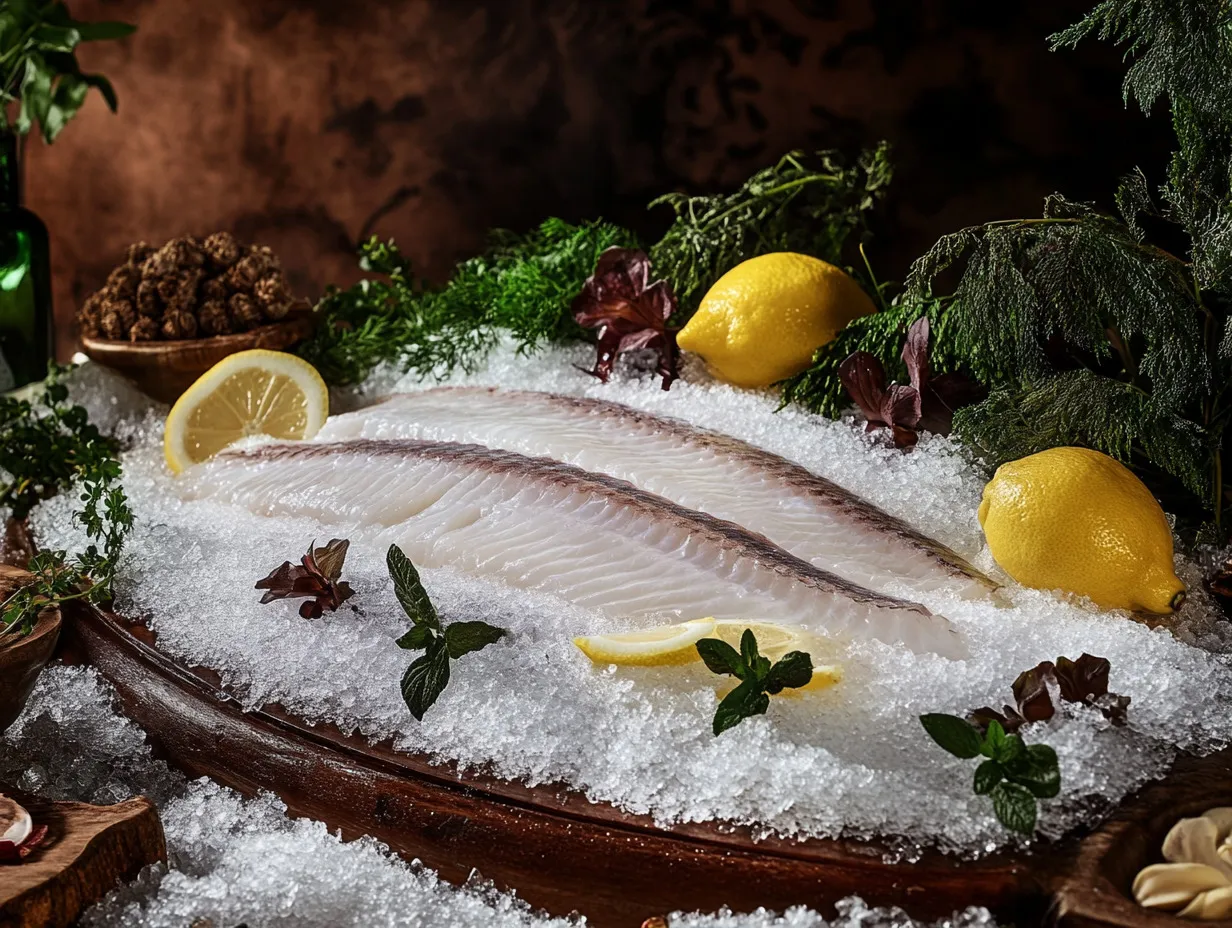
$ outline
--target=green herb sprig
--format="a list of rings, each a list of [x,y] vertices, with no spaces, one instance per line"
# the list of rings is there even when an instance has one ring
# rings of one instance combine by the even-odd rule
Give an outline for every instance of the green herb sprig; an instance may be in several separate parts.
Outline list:
[[[73,19],[62,0],[9,0],[0,9],[0,115],[5,130],[25,136],[36,123],[46,143],[50,145],[83,104],[90,89],[97,89],[113,113],[119,103],[111,83],[102,75],[81,72],[74,50],[83,42],[120,39],[134,33],[136,26],[119,22],[83,22]],[[14,122],[8,112],[10,103],[21,102]]]
[[[985,734],[965,719],[945,714],[927,714],[919,717],[923,727],[933,740],[950,754],[963,759],[986,758],[975,770],[973,788],[976,794],[990,796],[996,817],[1006,828],[1027,835],[1034,833],[1038,812],[1038,800],[1056,797],[1060,790],[1060,772],[1056,753],[1049,745],[1038,744],[1026,745],[1018,734],[1007,734],[999,722],[992,719]]]
[[[807,254],[842,266],[845,248],[853,238],[864,239],[868,215],[886,191],[892,177],[888,143],[883,142],[848,165],[835,151],[820,151],[810,155],[800,151],[790,152],[775,165],[750,176],[735,193],[704,196],[670,193],[651,202],[651,208],[665,204],[675,211],[675,220],[661,240],[649,251],[655,276],[673,284],[680,305],[679,322],[691,315],[706,292],[723,274],[745,260],[765,253],[786,251]]]
[[[14,593],[0,605],[0,636],[29,633],[42,609],[76,598],[100,604],[110,598],[118,560],[134,517],[119,482],[121,471],[114,444],[89,422],[85,408],[67,403],[68,391],[60,380],[67,369],[53,366],[35,400],[0,396],[0,473],[6,478],[0,485],[0,504],[9,506],[14,518],[24,518],[36,503],[75,486],[82,506],[72,516],[84,528],[90,541],[85,550],[74,554],[62,550],[38,552],[28,566],[35,580]]]
[[[412,628],[397,640],[398,646],[408,650],[424,650],[424,654],[413,662],[404,674],[401,683],[402,696],[413,716],[419,721],[440,696],[450,680],[450,662],[472,652],[480,650],[504,637],[508,631],[481,621],[456,622],[443,626],[413,564],[395,544],[387,551],[387,566],[394,585],[396,597],[413,624]]]
[[[723,698],[717,707],[713,721],[713,734],[717,736],[748,718],[765,713],[769,706],[769,697],[787,688],[799,688],[807,685],[812,678],[813,668],[811,656],[804,652],[790,651],[772,665],[769,659],[761,655],[755,635],[751,629],[746,629],[742,635],[740,652],[722,640],[706,638],[696,642],[697,651],[708,668],[714,673],[734,676],[742,682]]]
[[[317,307],[320,322],[313,337],[298,350],[332,384],[353,384],[362,380],[379,364],[390,363],[423,376],[443,376],[456,369],[473,371],[504,332],[509,334],[524,353],[554,342],[594,337],[574,322],[568,307],[594,269],[600,254],[611,246],[636,247],[636,236],[620,227],[601,222],[573,225],[551,218],[527,236],[496,230],[485,253],[461,263],[446,286],[434,290],[415,278],[410,266],[392,241],[383,243],[374,238],[361,247],[361,268],[381,276],[364,280],[345,290],[330,289]]]

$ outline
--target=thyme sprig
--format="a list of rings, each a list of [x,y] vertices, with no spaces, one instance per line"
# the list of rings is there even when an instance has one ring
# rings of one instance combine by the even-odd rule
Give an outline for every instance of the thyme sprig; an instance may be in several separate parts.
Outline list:
[[[114,443],[90,423],[85,408],[68,403],[68,390],[60,380],[68,369],[53,366],[36,399],[0,397],[0,502],[9,507],[14,518],[24,518],[35,504],[62,491],[76,491],[81,507],[72,515],[91,541],[83,551],[72,553],[62,550],[41,551],[32,558],[28,568],[35,578],[0,603],[0,636],[29,634],[41,610],[76,598],[98,603],[110,598],[119,556],[134,518],[119,480],[122,474]]]

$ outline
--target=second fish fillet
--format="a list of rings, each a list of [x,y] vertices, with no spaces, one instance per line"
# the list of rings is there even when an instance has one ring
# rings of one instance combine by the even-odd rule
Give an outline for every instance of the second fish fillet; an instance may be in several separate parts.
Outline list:
[[[798,624],[832,635],[872,638],[954,658],[965,656],[964,642],[948,620],[917,604],[875,593],[799,559],[737,525],[683,507],[613,478],[554,461],[471,445],[410,440],[382,441],[357,440],[333,444],[312,442],[265,445],[248,451],[227,452],[184,473],[179,485],[182,498],[215,500],[239,505],[261,515],[309,516],[335,526],[349,537],[400,545],[415,563],[499,580],[513,587],[545,591],[615,618],[665,617],[764,620]]]
[[[591,471],[606,473],[685,506],[737,523],[818,567],[874,590],[906,589],[911,597],[941,588],[954,589],[967,599],[987,596],[996,585],[955,552],[854,494],[792,462],[730,436],[607,401],[537,392],[448,387],[397,395],[360,411],[330,418],[318,440],[379,439],[424,439],[470,443],[563,461]]]

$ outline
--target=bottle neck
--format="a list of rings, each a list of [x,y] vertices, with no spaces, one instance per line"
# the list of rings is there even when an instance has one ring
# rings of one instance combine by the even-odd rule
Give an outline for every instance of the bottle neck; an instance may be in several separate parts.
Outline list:
[[[0,210],[12,211],[21,207],[21,177],[19,155],[19,139],[16,133],[0,130]]]

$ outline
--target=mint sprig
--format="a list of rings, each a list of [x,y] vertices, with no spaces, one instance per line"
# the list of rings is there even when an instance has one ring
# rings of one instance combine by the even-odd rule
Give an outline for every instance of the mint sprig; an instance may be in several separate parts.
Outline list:
[[[986,759],[975,770],[973,788],[976,795],[989,795],[996,817],[1006,828],[1028,835],[1034,834],[1038,811],[1038,800],[1056,797],[1060,790],[1060,772],[1055,749],[1043,744],[1026,745],[1018,734],[1007,734],[999,721],[991,720],[986,733],[962,718],[944,714],[927,714],[919,717],[922,725],[935,742],[952,755],[966,759],[982,756]]]
[[[450,677],[450,662],[493,643],[508,633],[504,630],[481,621],[465,621],[443,625],[421,582],[418,572],[402,550],[392,544],[387,553],[387,565],[398,601],[412,622],[412,628],[396,640],[399,647],[408,650],[424,650],[424,654],[411,663],[401,681],[402,696],[413,716],[420,721],[448,684]]]
[[[760,655],[756,637],[750,628],[742,634],[740,652],[720,639],[705,638],[697,642],[696,649],[711,672],[735,676],[742,682],[719,703],[713,721],[713,730],[715,737],[746,719],[767,712],[770,695],[778,694],[785,688],[798,688],[807,685],[812,678],[813,666],[810,654],[798,651],[790,652],[772,665],[769,659]]]

